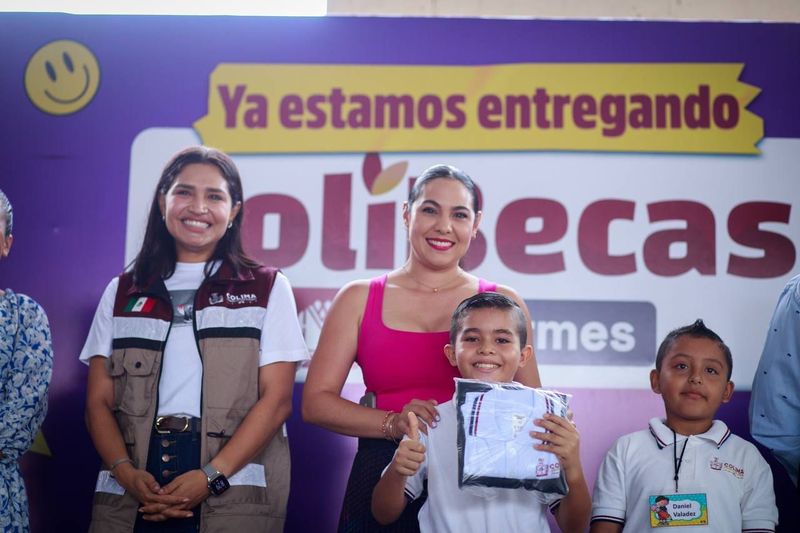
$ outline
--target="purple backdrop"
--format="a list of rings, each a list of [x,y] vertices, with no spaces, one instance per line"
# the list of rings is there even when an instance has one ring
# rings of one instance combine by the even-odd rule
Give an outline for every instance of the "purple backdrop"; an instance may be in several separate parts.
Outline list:
[[[0,262],[1,284],[34,297],[49,313],[56,355],[49,414],[43,428],[52,458],[28,454],[24,461],[36,531],[85,531],[99,461],[82,423],[87,369],[76,360],[102,289],[123,265],[130,151],[134,137],[144,129],[154,127],[188,127],[206,111],[209,73],[221,62],[258,63],[439,64],[464,65],[528,62],[745,62],[742,80],[763,89],[750,108],[764,119],[766,137],[800,137],[800,70],[797,65],[800,26],[792,24],[694,23],[350,18],[300,19],[201,17],[130,17],[0,14],[0,48],[4,51],[0,82],[2,143],[0,147],[0,187],[10,196],[15,208],[15,244],[10,260]],[[301,423],[298,384],[289,429],[292,440],[293,472],[288,531],[327,531],[335,521],[355,441]],[[56,39],[71,39],[87,44],[102,65],[103,75],[97,96],[82,112],[61,117],[44,114],[33,106],[26,95],[23,77],[28,60],[40,46]],[[577,422],[583,435],[588,477],[594,480],[599,453],[586,454],[586,449],[605,450],[618,435],[645,427],[646,419],[662,411],[659,398],[646,390],[572,390]],[[738,435],[747,436],[746,409],[749,393],[737,393],[720,415]],[[792,496],[783,470],[775,469],[785,531],[797,531],[800,523],[788,506]],[[604,415],[593,410],[596,405],[616,405],[628,416]],[[357,397],[358,386],[348,386],[346,393]]]

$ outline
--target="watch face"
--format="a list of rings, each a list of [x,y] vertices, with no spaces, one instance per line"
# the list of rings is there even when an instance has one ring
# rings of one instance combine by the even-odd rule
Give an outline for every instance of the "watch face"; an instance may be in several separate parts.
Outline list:
[[[209,482],[209,488],[212,494],[216,495],[220,495],[226,491],[230,486],[229,482],[224,475],[220,474]]]

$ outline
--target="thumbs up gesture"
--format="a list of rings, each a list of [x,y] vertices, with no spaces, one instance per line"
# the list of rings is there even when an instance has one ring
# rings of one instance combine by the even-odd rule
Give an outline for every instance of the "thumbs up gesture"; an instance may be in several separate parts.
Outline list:
[[[408,434],[410,439],[416,441],[420,441],[419,434],[419,422],[417,417],[415,413],[410,411],[408,414],[408,425],[409,429]]]
[[[425,458],[425,447],[420,441],[419,422],[414,412],[408,412],[408,428],[407,437],[402,440],[393,459],[393,467],[396,472],[403,476],[409,476],[413,475],[417,472]]]

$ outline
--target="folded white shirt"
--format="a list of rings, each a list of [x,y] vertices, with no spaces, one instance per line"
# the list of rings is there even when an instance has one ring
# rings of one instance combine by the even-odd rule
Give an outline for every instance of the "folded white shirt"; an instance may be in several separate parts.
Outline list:
[[[567,396],[560,393],[529,388],[515,383],[511,384],[486,383],[473,380],[457,379],[456,403],[460,413],[459,420],[464,426],[458,431],[462,474],[461,479],[463,484],[476,485],[532,488],[536,490],[546,489],[559,486],[551,483],[536,484],[537,480],[543,481],[562,480],[560,464],[553,453],[536,450],[533,446],[541,442],[530,436],[530,431],[544,431],[541,427],[534,425],[534,421],[541,418],[548,412],[561,416],[565,416]]]

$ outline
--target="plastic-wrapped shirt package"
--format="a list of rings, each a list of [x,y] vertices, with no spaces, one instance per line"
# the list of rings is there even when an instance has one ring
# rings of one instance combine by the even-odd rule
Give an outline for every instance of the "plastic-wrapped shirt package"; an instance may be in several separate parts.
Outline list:
[[[527,387],[517,383],[493,383],[467,379],[456,378],[456,391],[455,396],[458,421],[457,443],[458,449],[459,487],[476,486],[511,488],[521,488],[548,493],[567,494],[568,488],[556,454],[536,450],[533,446],[541,442],[530,436],[531,430],[540,432],[544,429],[533,424],[534,420],[542,418],[545,413],[566,417],[570,396],[559,392]]]

